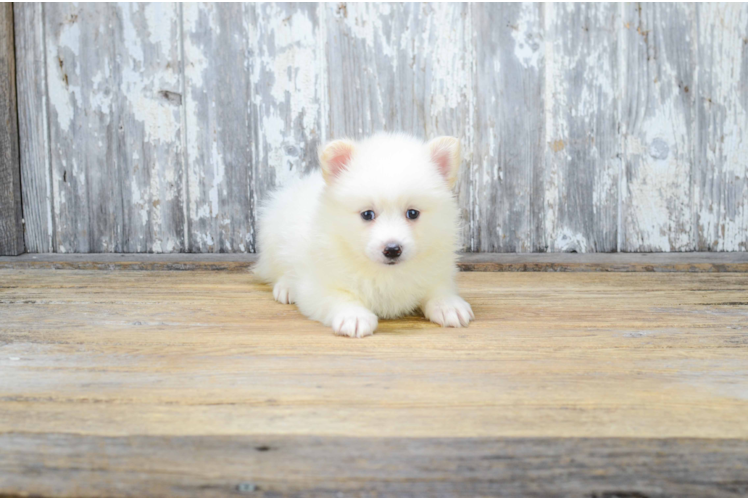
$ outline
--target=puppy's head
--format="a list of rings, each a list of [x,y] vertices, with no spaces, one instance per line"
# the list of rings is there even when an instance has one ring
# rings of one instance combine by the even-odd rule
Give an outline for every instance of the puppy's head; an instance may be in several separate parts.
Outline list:
[[[360,142],[339,140],[328,143],[320,152],[320,163],[327,186],[324,194],[322,222],[326,232],[334,237],[335,245],[357,261],[364,257],[378,266],[397,266],[422,256],[437,252],[454,251],[456,243],[457,208],[451,190],[456,180],[460,162],[460,144],[458,139],[451,137],[439,137],[426,144],[405,135],[379,134]]]

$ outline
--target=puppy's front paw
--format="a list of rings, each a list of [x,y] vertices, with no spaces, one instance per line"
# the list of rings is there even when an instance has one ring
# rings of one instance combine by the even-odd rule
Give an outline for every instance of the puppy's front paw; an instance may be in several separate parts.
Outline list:
[[[340,310],[334,317],[332,323],[332,327],[335,334],[357,338],[361,338],[367,336],[372,335],[376,329],[378,324],[378,317],[365,308],[358,306],[353,306]]]
[[[295,302],[292,296],[290,287],[283,281],[278,281],[274,286],[273,291],[273,295],[276,301],[282,304],[291,304]]]
[[[429,300],[424,309],[425,317],[431,321],[445,327],[467,327],[471,319],[475,319],[471,306],[467,302],[456,295]]]

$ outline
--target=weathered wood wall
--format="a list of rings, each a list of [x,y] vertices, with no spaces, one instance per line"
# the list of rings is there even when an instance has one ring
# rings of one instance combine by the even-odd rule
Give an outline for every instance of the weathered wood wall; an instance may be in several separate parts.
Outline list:
[[[0,255],[17,255],[24,252],[24,245],[20,175],[15,69],[13,16],[12,5],[4,2],[0,7]]]
[[[332,4],[15,4],[26,245],[33,252],[254,252],[256,207],[272,188],[315,168],[317,144],[343,135],[360,137],[378,130],[404,130],[426,138],[447,133],[463,138],[464,164],[458,187],[466,250],[510,252],[551,251],[748,251],[748,4]]]

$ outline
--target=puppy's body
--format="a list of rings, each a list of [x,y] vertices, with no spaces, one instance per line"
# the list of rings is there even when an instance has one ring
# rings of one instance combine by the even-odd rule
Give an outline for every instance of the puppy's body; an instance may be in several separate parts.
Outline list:
[[[407,136],[381,134],[360,142],[336,141],[328,145],[321,155],[322,173],[314,173],[285,187],[273,195],[261,211],[259,225],[259,259],[255,273],[274,286],[274,297],[281,303],[296,303],[303,314],[332,327],[337,334],[359,337],[371,334],[377,327],[377,318],[395,318],[421,308],[429,319],[445,326],[466,326],[472,317],[470,306],[457,295],[455,285],[458,211],[451,189],[459,163],[459,144],[454,138],[440,138],[427,145]]]

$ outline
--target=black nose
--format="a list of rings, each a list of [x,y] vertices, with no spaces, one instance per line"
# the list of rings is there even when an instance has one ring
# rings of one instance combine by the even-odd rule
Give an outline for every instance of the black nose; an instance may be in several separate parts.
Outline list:
[[[392,259],[398,258],[402,252],[401,247],[397,244],[387,244],[384,249],[383,253],[387,258]]]

